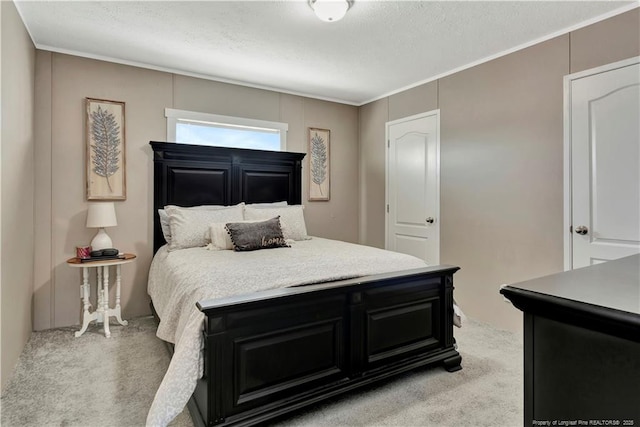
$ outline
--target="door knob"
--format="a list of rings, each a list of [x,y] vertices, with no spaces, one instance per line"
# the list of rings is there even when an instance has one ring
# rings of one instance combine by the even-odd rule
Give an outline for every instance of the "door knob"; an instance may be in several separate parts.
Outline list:
[[[433,224],[434,222],[434,218],[432,217],[428,217],[427,219],[426,217],[426,222],[430,224]]]
[[[588,232],[588,227],[584,226],[578,226],[575,228],[575,232],[578,234],[582,235],[586,235]]]

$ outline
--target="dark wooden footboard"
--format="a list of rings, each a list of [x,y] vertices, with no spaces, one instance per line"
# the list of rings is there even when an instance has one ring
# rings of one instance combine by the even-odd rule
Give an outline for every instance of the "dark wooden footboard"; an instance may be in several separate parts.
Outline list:
[[[454,348],[452,316],[453,312],[453,274],[459,269],[448,265],[308,286],[282,289],[219,300],[202,301],[197,305],[206,316],[204,331],[205,350],[205,372],[196,389],[190,406],[193,416],[202,420],[205,425],[248,425],[255,424],[353,389],[424,365],[441,364],[450,372],[460,369],[461,357]]]

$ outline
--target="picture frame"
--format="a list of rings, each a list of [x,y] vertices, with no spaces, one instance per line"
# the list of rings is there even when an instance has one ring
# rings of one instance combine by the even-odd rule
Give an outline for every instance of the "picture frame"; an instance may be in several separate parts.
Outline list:
[[[85,114],[86,138],[86,200],[126,200],[126,161],[125,102],[91,98],[85,98],[86,109]]]
[[[330,130],[326,129],[313,128],[309,128],[308,138],[309,168],[308,183],[309,181],[309,188],[308,201],[330,201]]]

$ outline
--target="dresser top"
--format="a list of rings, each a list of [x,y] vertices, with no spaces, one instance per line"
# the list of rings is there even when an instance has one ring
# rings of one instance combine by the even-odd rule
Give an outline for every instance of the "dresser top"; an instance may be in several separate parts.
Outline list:
[[[594,305],[609,309],[617,310],[640,315],[640,255],[631,256],[591,266],[568,271],[509,285],[510,288],[518,289],[542,294],[550,297],[561,298],[581,303]]]

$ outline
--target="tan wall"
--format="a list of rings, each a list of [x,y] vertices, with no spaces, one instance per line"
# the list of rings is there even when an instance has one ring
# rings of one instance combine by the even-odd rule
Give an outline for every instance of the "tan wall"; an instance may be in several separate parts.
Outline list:
[[[96,230],[85,228],[87,203],[85,197],[85,130],[84,125],[85,97],[122,101],[126,103],[126,141],[127,201],[115,202],[119,226],[107,229],[117,248],[138,254],[138,262],[123,267],[122,307],[124,316],[130,317],[148,313],[148,301],[146,295],[146,274],[151,259],[152,235],[150,220],[152,207],[152,161],[149,140],[164,140],[166,132],[164,108],[172,102],[172,78],[170,74],[65,55],[38,52],[37,80],[44,88],[49,83],[50,96],[37,97],[38,164],[45,167],[36,173],[37,186],[48,186],[50,193],[40,199],[41,193],[37,194],[36,203],[45,208],[36,212],[37,238],[51,238],[50,257],[36,258],[36,276],[40,279],[35,283],[34,306],[41,308],[34,311],[34,326],[35,330],[78,324],[80,319],[79,285],[81,281],[81,272],[66,265],[65,260],[75,255],[75,246],[89,244]]]
[[[443,263],[460,265],[463,269],[457,274],[456,299],[471,317],[511,329],[517,329],[522,316],[508,304],[504,304],[498,294],[498,286],[562,270],[562,223],[563,219],[562,178],[563,93],[562,76],[568,72],[568,36],[563,36],[440,80],[441,134],[441,259]]]
[[[640,9],[636,9],[604,21],[599,22],[571,33],[571,73],[576,73],[585,70],[639,55],[640,51]]]
[[[38,51],[35,62],[36,78],[35,230],[34,307],[34,329],[77,324],[80,319],[79,272],[66,267],[65,260],[73,255],[75,245],[89,242],[94,232],[84,227],[87,203],[84,194],[84,97],[126,101],[128,200],[117,203],[119,226],[108,230],[118,248],[139,254],[137,263],[123,267],[123,311],[126,318],[148,313],[146,281],[151,254],[152,167],[148,141],[166,139],[164,108],[168,107],[289,123],[288,150],[307,152],[307,127],[331,128],[332,200],[327,203],[305,203],[308,229],[311,234],[384,246],[384,122],[440,107],[442,120],[442,227],[442,261],[461,265],[464,269],[458,275],[458,297],[471,316],[513,329],[520,317],[506,305],[500,305],[496,290],[498,284],[558,270],[562,264],[560,219],[554,216],[561,211],[561,145],[561,78],[566,73],[638,55],[638,9],[526,50],[358,108],[340,104],[53,53]],[[544,213],[546,231],[517,236],[512,233],[532,226],[533,213],[523,213],[518,200],[530,200],[518,192],[530,188],[551,205],[544,209],[533,206],[534,213]],[[491,214],[491,223],[509,226],[464,234],[465,220]],[[491,246],[494,257],[479,258],[477,251],[485,252]],[[519,260],[509,268],[503,268],[510,260],[499,256],[513,256]],[[539,183],[535,164],[547,172]],[[469,161],[477,153],[485,154],[474,163]],[[486,197],[481,197],[486,185],[491,186]],[[491,174],[482,175],[491,162]],[[509,169],[500,174],[497,165]],[[304,201],[308,191],[305,176]]]
[[[306,203],[305,216],[310,234],[328,238],[358,243],[358,218],[359,212],[358,197],[359,193],[358,146],[358,108],[350,106],[312,99],[297,98],[301,103],[304,114],[304,128],[302,133],[298,130],[295,137],[288,139],[297,141],[297,146],[294,151],[308,152],[308,143],[307,128],[312,127],[326,129],[330,129],[331,184],[330,191],[331,203],[319,202]],[[306,177],[303,181],[305,201],[308,194],[308,181]],[[304,168],[309,171],[309,159],[305,158]],[[288,117],[294,118],[295,113],[289,110],[293,115]],[[287,121],[283,116],[282,121]]]
[[[634,10],[571,33],[361,107],[360,111],[361,183],[361,243],[384,246],[384,125],[387,121],[439,108],[441,116],[441,263],[460,265],[463,269],[456,274],[456,298],[469,316],[506,329],[517,330],[521,328],[521,313],[501,299],[497,289],[501,285],[559,271],[563,268],[562,190],[563,104],[563,75],[640,55],[640,10]]]
[[[406,117],[434,110],[438,108],[438,82],[430,82],[414,88],[409,91],[400,92],[389,97],[389,121],[395,120]]]
[[[385,170],[385,123],[388,119],[389,99],[385,98],[360,107],[359,125],[360,137],[359,145],[360,151],[359,165],[360,171],[360,228],[359,243],[383,248],[385,240],[384,236]]]
[[[1,311],[1,343],[0,382],[3,390],[9,379],[17,359],[32,331],[31,302],[33,286],[34,234],[34,83],[35,49],[13,3],[4,1],[0,4],[1,12],[1,141],[0,166],[1,196],[1,281],[0,289]]]
[[[118,249],[138,254],[137,262],[123,267],[122,303],[124,318],[149,314],[149,299],[146,293],[147,274],[152,255],[152,153],[148,144],[150,140],[164,141],[166,137],[165,107],[289,123],[288,151],[307,152],[307,126],[331,129],[331,176],[333,184],[330,202],[306,202],[305,216],[310,234],[356,242],[358,238],[358,111],[355,107],[128,66],[65,55],[39,51],[36,65],[38,90],[37,107],[38,163],[36,204],[38,208],[36,221],[37,239],[50,242],[37,259],[36,271],[34,329],[41,329],[78,324],[80,320],[80,303],[79,296],[80,272],[65,265],[65,260],[74,255],[75,245],[88,244],[95,231],[85,227],[87,203],[84,192],[84,98],[89,97],[126,102],[126,136],[127,200],[115,203],[119,226],[108,229],[109,233]],[[307,192],[305,180],[304,201]]]

